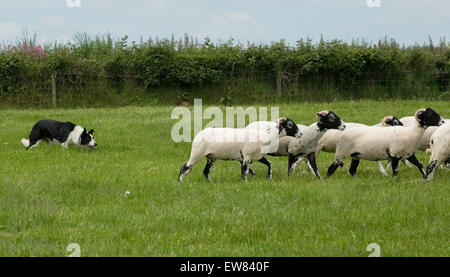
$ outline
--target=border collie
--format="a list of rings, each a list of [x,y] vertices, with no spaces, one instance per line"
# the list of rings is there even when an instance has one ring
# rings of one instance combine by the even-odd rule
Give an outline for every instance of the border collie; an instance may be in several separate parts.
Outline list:
[[[39,120],[33,127],[28,139],[23,138],[21,141],[28,151],[29,148],[37,147],[41,141],[45,141],[50,145],[58,143],[63,147],[67,148],[72,145],[76,145],[86,147],[93,149],[97,144],[93,137],[94,130],[86,131],[86,128],[83,128],[70,122],[61,122],[49,119]]]

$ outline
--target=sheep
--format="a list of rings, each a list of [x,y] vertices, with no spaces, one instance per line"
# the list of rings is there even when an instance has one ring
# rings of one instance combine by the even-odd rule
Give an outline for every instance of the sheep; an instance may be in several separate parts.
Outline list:
[[[446,122],[445,124],[437,128],[431,137],[430,141],[431,151],[431,156],[426,171],[426,180],[430,181],[433,177],[437,168],[442,164],[446,164],[450,163],[450,123]]]
[[[276,121],[273,122],[269,121],[256,121],[251,123],[245,127],[251,129],[263,130],[268,128],[272,128],[276,126]],[[303,135],[302,134],[300,128],[301,125],[298,125],[297,123],[298,130],[294,137],[298,139],[299,138]],[[253,169],[249,167],[249,173],[253,176],[257,175],[256,174],[253,170]],[[280,137],[279,144],[280,144],[282,139],[289,138],[293,138],[290,136],[285,136],[281,138]],[[268,155],[277,156],[270,153],[268,153]],[[240,161],[241,165],[242,167],[242,161]]]
[[[422,165],[415,156],[417,149],[417,143],[429,126],[439,126],[445,123],[440,115],[431,108],[426,109],[420,109],[416,111],[415,116],[417,123],[409,127],[399,126],[394,126],[389,128],[373,127],[368,127],[350,128],[342,132],[338,138],[334,160],[328,169],[327,177],[331,176],[344,159],[351,155],[352,161],[349,171],[350,175],[356,176],[357,168],[361,159],[376,161],[391,159],[393,174],[393,178],[396,178],[398,171],[398,162],[403,159],[407,159],[418,168],[424,178],[427,177]]]
[[[336,141],[340,133],[338,130],[329,130],[321,138],[318,143],[316,153],[316,157],[321,151],[330,152],[336,152]],[[404,125],[394,116],[385,116],[381,122],[372,126],[377,127],[384,127],[391,126]],[[346,124],[347,128],[360,127],[367,127],[369,126],[361,123],[351,123],[347,122]]]
[[[431,154],[430,145],[430,139],[432,135],[436,130],[439,127],[435,126],[429,126],[431,127],[427,128],[424,134],[421,138],[418,143],[418,150],[423,151],[428,154]],[[415,118],[412,116],[408,116],[400,119],[404,126],[410,126],[415,124]],[[386,166],[386,170],[391,166],[390,162],[389,160]],[[406,160],[402,160],[407,166],[411,167]],[[450,122],[450,120],[448,119],[444,119],[445,122]]]
[[[316,155],[316,159],[321,151],[330,152],[336,152],[336,143],[337,139],[341,132],[337,130],[328,130],[319,141],[317,146]],[[387,116],[382,119],[380,123],[372,126],[376,127],[403,126],[402,122],[395,116]],[[369,126],[364,124],[358,123],[346,123],[347,128],[362,127],[367,127]],[[380,173],[386,177],[387,173],[382,164],[381,161],[377,161],[377,163]],[[343,166],[343,164],[340,165]]]
[[[431,127],[427,128],[424,134],[420,140],[418,146],[418,150],[423,151],[424,151],[429,154],[430,152],[430,139],[433,133],[437,130],[438,126],[429,126]],[[404,117],[400,119],[404,126],[410,126],[415,124],[415,118],[411,116],[407,116],[409,117]],[[443,120],[450,123],[450,119],[445,119]]]
[[[295,169],[294,164],[295,166],[297,160],[303,159],[306,157],[310,164],[313,171],[317,178],[321,179],[321,177],[317,166],[315,157],[316,157],[315,153],[319,139],[324,135],[327,130],[334,129],[344,130],[346,126],[345,124],[338,115],[331,111],[322,111],[317,113],[316,118],[317,122],[308,126],[304,125],[297,125],[302,135],[301,138],[287,137],[280,138],[279,145],[277,151],[268,154],[272,156],[288,156],[288,177],[292,174]],[[266,124],[263,122],[255,122],[248,125],[246,128],[254,128],[257,126]]]
[[[209,181],[209,177],[210,171],[216,159],[225,160],[237,160],[241,161],[241,172],[243,181],[246,181],[249,170],[250,163],[254,161],[258,161],[268,166],[268,179],[271,180],[272,176],[272,169],[271,162],[264,157],[267,153],[277,150],[279,137],[298,135],[298,127],[290,118],[280,118],[277,123],[270,125],[267,129],[260,130],[241,128],[207,128],[198,133],[193,140],[191,152],[189,160],[181,167],[178,179],[180,183],[184,175],[189,174],[196,163],[204,157],[207,156],[207,162],[203,172],[205,178]]]

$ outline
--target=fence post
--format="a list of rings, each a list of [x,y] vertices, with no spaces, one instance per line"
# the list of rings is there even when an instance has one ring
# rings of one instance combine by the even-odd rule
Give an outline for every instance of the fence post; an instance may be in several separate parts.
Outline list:
[[[56,72],[54,72],[51,74],[52,86],[52,102],[53,108],[56,108]]]
[[[279,70],[277,73],[276,86],[276,90],[278,94],[278,97],[281,97],[282,93],[282,74]]]

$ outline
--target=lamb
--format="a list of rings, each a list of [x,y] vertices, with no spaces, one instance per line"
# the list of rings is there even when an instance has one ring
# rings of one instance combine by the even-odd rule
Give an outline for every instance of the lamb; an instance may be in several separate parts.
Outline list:
[[[316,155],[316,159],[321,151],[330,152],[336,152],[336,143],[337,139],[341,132],[337,130],[328,130],[319,141],[317,146]],[[382,119],[380,123],[372,126],[376,127],[403,126],[402,122],[395,116],[387,116]],[[364,124],[358,123],[346,123],[347,128],[362,127],[367,127],[369,126]],[[377,161],[377,163],[379,170],[382,175],[387,175],[386,171],[380,161]],[[343,166],[343,164],[340,165]]]
[[[439,126],[444,124],[444,120],[437,112],[430,108],[426,109],[420,109],[416,111],[415,116],[417,123],[409,127],[395,126],[389,128],[371,127],[350,128],[342,132],[337,141],[335,157],[333,162],[328,169],[327,177],[331,176],[337,168],[348,156],[352,156],[352,162],[349,171],[350,175],[355,176],[360,159],[376,161],[385,160],[390,160],[392,165],[393,174],[393,178],[396,178],[398,171],[398,162],[403,159],[407,159],[418,168],[424,178],[427,178],[422,165],[415,156],[417,149],[417,144],[427,128],[431,126]]]
[[[198,133],[193,140],[191,154],[189,160],[181,167],[178,179],[181,183],[183,177],[191,172],[194,165],[205,156],[207,157],[207,162],[203,172],[205,178],[209,181],[209,177],[210,171],[216,159],[225,160],[237,160],[241,161],[241,173],[243,181],[246,181],[249,170],[249,165],[254,161],[258,161],[268,166],[268,179],[271,180],[272,176],[272,167],[270,162],[264,156],[268,153],[277,150],[279,137],[299,135],[297,126],[290,118],[280,118],[276,124],[271,124],[268,128],[261,130],[242,128],[207,128]]]
[[[279,144],[277,151],[268,154],[272,156],[288,156],[288,176],[292,174],[295,169],[294,164],[295,166],[297,160],[307,158],[311,166],[311,167],[317,178],[321,179],[321,177],[317,166],[315,156],[316,158],[315,152],[317,147],[317,143],[327,130],[334,129],[344,130],[346,126],[345,124],[338,115],[331,111],[322,111],[316,114],[316,118],[317,122],[308,126],[304,125],[297,125],[302,135],[301,138],[288,137],[288,136],[281,138]],[[253,122],[245,128],[256,128],[257,126],[264,125],[266,122]]]
[[[446,122],[445,124],[437,128],[431,137],[430,141],[431,151],[431,155],[429,163],[426,170],[426,180],[430,181],[433,177],[437,168],[442,164],[446,164],[450,163],[450,123]]]

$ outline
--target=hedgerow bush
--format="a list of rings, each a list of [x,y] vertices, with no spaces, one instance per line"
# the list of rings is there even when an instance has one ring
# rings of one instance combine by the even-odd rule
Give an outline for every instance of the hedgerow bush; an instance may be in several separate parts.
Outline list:
[[[223,43],[212,43],[207,37],[201,45],[185,38],[185,42],[172,40],[129,42],[127,36],[114,42],[110,35],[97,36],[93,39],[85,34],[76,34],[74,42],[63,44],[53,43],[41,47],[33,41],[25,41],[13,46],[4,46],[0,52],[0,95],[9,95],[31,93],[37,88],[47,88],[51,74],[56,73],[58,83],[76,90],[85,87],[110,87],[120,90],[132,86],[147,89],[166,87],[197,88],[204,86],[222,85],[238,80],[269,83],[275,88],[276,79],[282,76],[295,76],[295,79],[284,78],[296,83],[296,88],[308,87],[314,89],[333,89],[337,91],[348,91],[357,94],[358,90],[369,87],[383,88],[393,95],[401,95],[406,88],[409,95],[449,91],[450,83],[450,45],[442,38],[438,46],[434,46],[430,40],[429,45],[400,46],[393,40],[381,40],[376,44],[354,41],[350,44],[340,40],[326,41],[322,39],[317,43],[313,43],[311,39],[301,39],[293,47],[282,41],[259,45],[235,43],[231,40]]]

